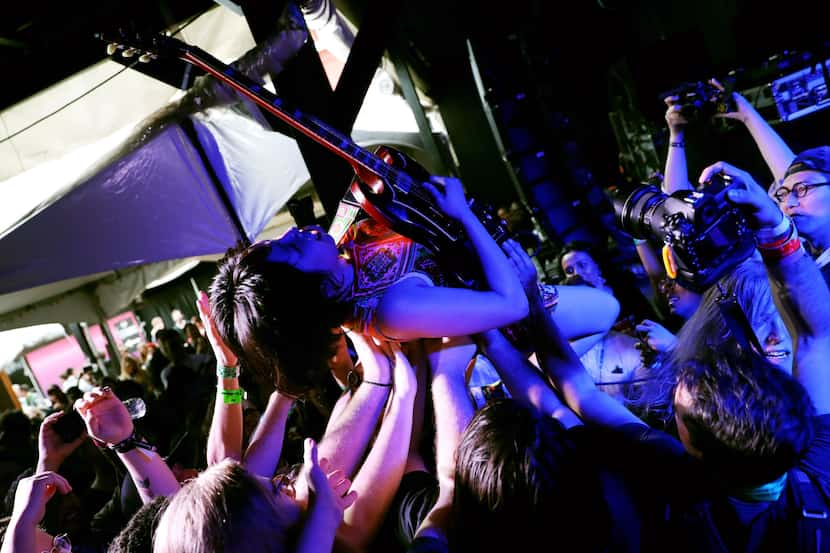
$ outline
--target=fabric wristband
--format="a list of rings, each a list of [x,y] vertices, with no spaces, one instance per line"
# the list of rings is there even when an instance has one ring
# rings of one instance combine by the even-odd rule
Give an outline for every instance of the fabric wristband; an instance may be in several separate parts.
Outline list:
[[[796,237],[792,238],[780,247],[772,249],[760,249],[761,255],[764,261],[769,262],[779,261],[799,251],[804,251],[800,240]]]
[[[756,241],[759,248],[770,249],[778,248],[782,245],[792,236],[793,232],[797,232],[794,225],[789,217],[783,216],[781,221],[774,228],[760,229],[756,234]]]
[[[217,376],[221,378],[238,378],[240,373],[239,366],[230,367],[222,365],[217,365]]]
[[[233,389],[220,389],[224,404],[229,405],[240,404],[246,397],[246,393],[243,389],[239,388]]]

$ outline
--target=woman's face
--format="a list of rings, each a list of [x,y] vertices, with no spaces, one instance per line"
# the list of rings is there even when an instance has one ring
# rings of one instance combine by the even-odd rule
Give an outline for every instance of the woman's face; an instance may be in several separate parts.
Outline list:
[[[684,287],[676,282],[674,282],[666,288],[666,299],[671,313],[685,320],[687,320],[694,314],[701,302],[702,296],[695,292]]]
[[[583,281],[589,285],[597,288],[602,287],[605,283],[599,268],[596,263],[588,253],[579,251],[573,251],[564,255],[561,260],[562,269],[567,277],[580,276]]]
[[[269,243],[270,251],[268,257],[269,261],[286,263],[305,273],[334,273],[341,260],[338,250],[333,238],[318,226],[309,226],[301,229],[294,227],[280,238]]]

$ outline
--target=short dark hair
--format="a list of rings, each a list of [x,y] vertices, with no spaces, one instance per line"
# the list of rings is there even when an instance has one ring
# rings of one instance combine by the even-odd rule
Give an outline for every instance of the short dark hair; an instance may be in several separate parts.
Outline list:
[[[603,498],[599,475],[579,459],[577,448],[560,422],[512,399],[498,399],[490,402],[474,416],[463,435],[457,451],[453,513],[454,528],[451,538],[453,544],[464,544],[464,550],[479,551],[501,551],[505,547],[518,545],[517,536],[521,535],[524,544],[556,536],[557,545],[568,551],[602,550],[608,538],[611,523],[606,503]],[[589,537],[572,531],[588,518],[595,529]]]
[[[321,275],[304,273],[288,264],[268,261],[267,256],[269,252],[267,245],[258,244],[249,248],[237,247],[229,251],[219,264],[218,272],[210,287],[210,300],[213,318],[223,339],[239,358],[244,370],[250,370],[267,390],[275,386],[278,390],[293,394],[301,394],[318,387],[330,373],[328,364],[339,336],[331,332],[345,321],[346,306],[328,298],[320,291],[324,280]]]
[[[688,430],[691,446],[700,451],[707,466],[732,485],[754,486],[772,481],[793,467],[811,442],[814,434],[812,419],[815,409],[807,392],[799,382],[755,352],[727,345],[681,366],[677,382],[684,387],[691,398],[691,404],[678,409],[678,414]]]

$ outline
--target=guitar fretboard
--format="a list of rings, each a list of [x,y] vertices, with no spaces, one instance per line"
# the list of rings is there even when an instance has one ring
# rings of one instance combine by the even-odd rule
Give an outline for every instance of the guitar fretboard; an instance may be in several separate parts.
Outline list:
[[[351,163],[362,167],[376,175],[389,184],[429,202],[433,201],[423,186],[408,175],[391,166],[368,150],[359,146],[344,134],[319,120],[296,109],[288,108],[282,99],[273,94],[261,85],[235,69],[224,64],[209,54],[195,47],[189,46],[183,54],[182,59],[204,70],[271,113],[287,124]]]

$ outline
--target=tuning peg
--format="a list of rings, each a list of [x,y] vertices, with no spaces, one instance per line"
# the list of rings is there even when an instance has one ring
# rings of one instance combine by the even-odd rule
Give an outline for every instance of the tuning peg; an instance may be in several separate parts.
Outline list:
[[[138,59],[140,63],[148,63],[155,59],[157,57],[151,53],[143,53]]]
[[[113,55],[118,49],[119,45],[116,43],[109,43],[106,48],[107,55]]]
[[[122,53],[122,57],[128,58],[133,57],[139,51],[135,48],[126,48]]]

